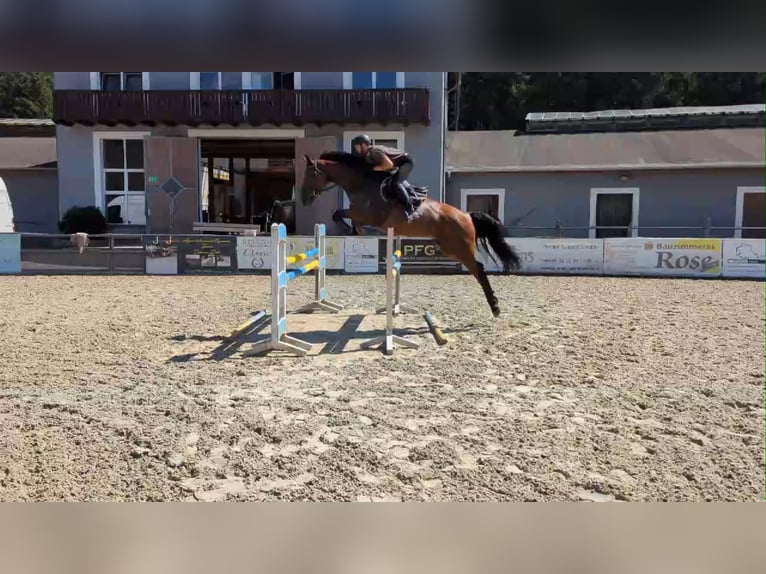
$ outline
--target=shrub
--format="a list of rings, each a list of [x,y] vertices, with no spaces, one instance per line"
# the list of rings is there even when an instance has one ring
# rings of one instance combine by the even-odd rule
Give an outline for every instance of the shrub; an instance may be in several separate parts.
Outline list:
[[[61,232],[65,234],[71,234],[81,232],[88,233],[89,235],[104,234],[107,230],[107,222],[101,211],[95,206],[82,207],[78,206],[74,206],[67,211],[58,225]]]

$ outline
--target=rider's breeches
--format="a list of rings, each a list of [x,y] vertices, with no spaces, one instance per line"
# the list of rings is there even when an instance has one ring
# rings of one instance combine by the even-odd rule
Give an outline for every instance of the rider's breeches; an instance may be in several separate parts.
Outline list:
[[[413,162],[410,158],[401,163],[398,167],[399,167],[398,176],[397,180],[401,182],[402,181],[406,181],[414,166]]]

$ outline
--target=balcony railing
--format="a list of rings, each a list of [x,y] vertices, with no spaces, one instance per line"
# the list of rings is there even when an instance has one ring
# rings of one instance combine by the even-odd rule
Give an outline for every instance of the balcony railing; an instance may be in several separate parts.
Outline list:
[[[64,125],[188,125],[227,125],[342,124],[430,124],[429,90],[425,88],[346,90],[262,90],[240,91],[126,91],[60,90],[55,92],[55,122]]]

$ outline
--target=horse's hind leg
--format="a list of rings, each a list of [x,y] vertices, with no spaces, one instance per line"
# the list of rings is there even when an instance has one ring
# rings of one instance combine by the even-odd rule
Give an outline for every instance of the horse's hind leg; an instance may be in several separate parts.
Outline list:
[[[332,220],[343,228],[347,234],[360,235],[357,227],[353,223],[353,219],[350,227],[343,219],[352,219],[348,209],[339,209],[334,212],[332,216]]]
[[[462,263],[481,285],[487,301],[494,317],[498,317],[500,313],[499,302],[491,286],[483,264],[476,260],[476,249],[475,244],[471,243],[463,242],[459,245],[453,240],[444,241],[441,237],[439,243],[442,250],[445,254],[453,257]]]
[[[489,279],[482,263],[473,259],[473,267],[466,265],[471,273],[472,273],[479,283],[484,291],[485,297],[490,307],[494,317],[498,317],[500,313],[499,302],[490,284]]]

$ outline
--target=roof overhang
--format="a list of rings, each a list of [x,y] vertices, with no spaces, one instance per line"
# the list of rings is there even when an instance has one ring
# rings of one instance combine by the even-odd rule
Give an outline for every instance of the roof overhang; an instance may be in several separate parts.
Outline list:
[[[49,172],[56,172],[58,168],[54,166],[55,167],[20,166],[0,166],[0,172],[28,172],[32,171]]]
[[[528,173],[551,172],[581,172],[604,171],[645,171],[678,170],[725,169],[764,169],[765,165],[763,161],[753,161],[751,162],[721,162],[687,163],[674,164],[670,163],[650,164],[619,164],[585,165],[530,166],[487,166],[465,167],[446,167],[447,174],[456,173]]]

